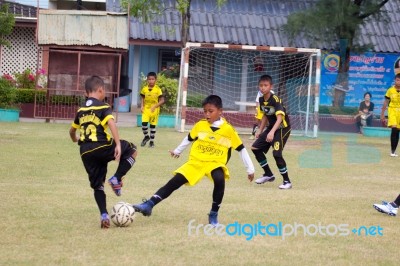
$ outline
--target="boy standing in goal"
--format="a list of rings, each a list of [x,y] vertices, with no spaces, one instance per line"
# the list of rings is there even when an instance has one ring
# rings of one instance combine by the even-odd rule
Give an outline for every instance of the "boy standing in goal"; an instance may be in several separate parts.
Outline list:
[[[147,86],[144,86],[140,92],[141,98],[142,124],[142,131],[144,135],[144,138],[141,143],[142,147],[146,145],[148,141],[150,141],[149,145],[150,149],[154,147],[154,142],[156,131],[156,127],[158,123],[159,116],[160,110],[160,106],[164,103],[164,99],[162,91],[160,87],[156,85],[157,75],[155,72],[149,72],[147,76]],[[149,133],[149,123],[150,125],[150,136]]]
[[[273,150],[273,156],[280,173],[283,178],[283,183],[278,187],[281,189],[288,189],[292,188],[292,184],[289,178],[286,163],[283,157],[283,149],[289,137],[291,130],[289,118],[286,114],[286,111],[281,99],[276,95],[271,92],[273,86],[272,77],[268,75],[262,75],[259,80],[259,88],[264,97],[259,97],[260,109],[263,113],[263,117],[261,121],[261,125],[256,134],[256,139],[251,148],[254,154],[256,159],[264,171],[263,176],[254,181],[258,184],[275,181],[275,178],[269,166],[265,155],[272,146]],[[266,130],[263,129],[267,126]]]
[[[110,228],[110,221],[106,206],[106,195],[104,191],[104,185],[107,172],[107,166],[110,161],[115,160],[120,162],[114,175],[108,181],[117,197],[121,195],[122,179],[135,163],[135,159],[137,155],[136,146],[128,141],[120,140],[118,132],[111,108],[108,104],[104,102],[105,96],[105,89],[104,82],[99,76],[92,76],[85,81],[85,90],[88,98],[83,106],[79,108],[69,131],[70,137],[73,142],[77,142],[80,147],[80,153],[82,161],[89,177],[90,185],[94,192],[94,197],[99,209],[101,217],[100,224],[101,228]],[[106,128],[109,127],[112,135],[112,139]],[[79,138],[75,133],[79,129],[80,133]]]
[[[213,201],[209,215],[209,223],[214,226],[218,226],[218,212],[223,199],[225,187],[225,179],[229,179],[230,175],[226,164],[228,163],[232,149],[238,151],[247,171],[248,178],[251,182],[254,177],[254,166],[236,130],[222,116],[222,101],[220,97],[216,95],[211,95],[206,97],[202,104],[204,112],[204,119],[198,121],[176,149],[170,152],[171,157],[175,158],[179,158],[180,154],[192,143],[189,156],[189,160],[174,172],[175,175],[148,200],[140,204],[133,205],[134,209],[146,216],[150,216],[154,206],[171,195],[176,190],[180,188],[184,184],[192,186],[196,185],[205,175],[214,182],[214,188],[212,196]]]

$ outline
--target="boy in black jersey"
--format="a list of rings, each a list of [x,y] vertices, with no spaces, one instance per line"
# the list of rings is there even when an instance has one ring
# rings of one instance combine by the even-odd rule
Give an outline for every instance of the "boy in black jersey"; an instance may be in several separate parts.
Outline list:
[[[278,187],[281,189],[289,189],[293,187],[289,178],[286,163],[283,157],[283,149],[291,132],[290,122],[285,109],[280,98],[271,92],[273,86],[272,77],[268,75],[262,75],[259,80],[259,88],[263,96],[259,98],[259,102],[260,110],[264,113],[260,127],[256,134],[256,139],[251,148],[254,154],[256,159],[264,171],[263,176],[254,181],[258,184],[262,184],[266,182],[271,182],[275,180],[275,178],[269,166],[265,155],[272,146],[273,150],[273,156],[277,166],[283,178],[283,183]]]
[[[94,191],[94,197],[100,211],[101,217],[101,228],[110,228],[110,222],[106,206],[106,195],[104,191],[104,185],[107,172],[107,163],[113,160],[119,161],[118,167],[114,175],[108,181],[117,196],[121,196],[122,179],[134,164],[137,153],[136,145],[124,140],[120,140],[118,132],[110,106],[104,102],[105,96],[105,88],[103,80],[97,76],[92,76],[86,80],[85,85],[86,93],[88,97],[84,105],[78,109],[77,113],[69,131],[72,141],[77,142],[80,147],[80,153],[82,161],[89,177],[90,185]],[[75,134],[78,128],[80,132],[79,137]],[[112,136],[106,131],[109,126]]]

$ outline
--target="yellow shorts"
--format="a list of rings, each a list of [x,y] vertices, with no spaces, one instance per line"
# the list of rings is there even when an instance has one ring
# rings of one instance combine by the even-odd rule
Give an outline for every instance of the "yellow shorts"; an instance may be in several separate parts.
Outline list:
[[[174,174],[179,173],[183,175],[188,181],[189,185],[193,186],[199,182],[204,176],[206,176],[212,180],[211,173],[214,169],[221,167],[224,172],[225,178],[226,180],[230,178],[229,171],[225,164],[214,162],[203,162],[192,160],[190,160],[176,170],[175,169]]]
[[[390,127],[397,126],[395,127],[400,128],[400,108],[392,107],[388,107],[388,117],[387,126]]]
[[[155,127],[158,123],[159,113],[159,108],[157,109],[153,112],[152,113],[150,108],[145,108],[142,113],[142,122],[149,122],[150,124],[151,125],[155,125]]]
[[[260,109],[261,108],[256,108],[255,118],[259,120],[261,120],[263,116],[263,114]]]

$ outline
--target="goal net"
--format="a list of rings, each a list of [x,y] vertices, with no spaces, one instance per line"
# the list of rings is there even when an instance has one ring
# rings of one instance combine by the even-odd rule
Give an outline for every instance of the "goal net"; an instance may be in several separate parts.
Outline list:
[[[261,75],[268,74],[273,78],[273,92],[282,99],[292,126],[292,132],[306,136],[317,137],[318,127],[318,119],[320,60],[320,49],[309,49],[274,47],[188,43],[182,53],[181,75],[176,112],[177,126],[181,132],[187,130],[196,122],[203,117],[201,102],[208,95],[215,94],[221,97],[223,101],[224,117],[236,128],[239,133],[250,133],[255,122],[256,98],[258,91],[258,80]]]

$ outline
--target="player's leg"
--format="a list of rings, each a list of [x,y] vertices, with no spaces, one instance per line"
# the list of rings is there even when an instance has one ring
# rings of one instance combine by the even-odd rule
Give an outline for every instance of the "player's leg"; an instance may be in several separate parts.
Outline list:
[[[283,178],[283,182],[284,183],[279,186],[280,189],[288,189],[292,188],[292,184],[289,178],[289,176],[286,163],[283,157],[283,150],[286,143],[290,135],[290,128],[284,128],[276,131],[275,134],[273,141],[272,140],[273,146],[272,144],[273,152],[273,156],[280,173]]]
[[[144,136],[143,141],[142,139],[141,145],[142,147],[145,146],[150,139],[149,134],[149,123],[150,117],[148,113],[149,112],[148,110],[144,110],[142,114],[142,132]]]
[[[121,140],[121,157],[119,162],[118,167],[115,173],[108,181],[114,192],[117,196],[121,196],[122,192],[121,189],[123,185],[122,179],[132,167],[134,165],[137,154],[137,148],[134,144],[129,142],[125,140]],[[106,156],[109,161],[114,160],[115,143],[114,142],[112,146],[108,149],[107,148],[108,153]]]
[[[390,156],[393,157],[398,157],[396,150],[398,145],[399,139],[400,118],[400,112],[398,112],[395,108],[389,107],[388,110],[388,119],[387,126],[391,128],[391,134],[390,138],[391,146],[391,152]]]
[[[155,146],[154,143],[155,136],[156,132],[156,127],[158,123],[158,119],[159,115],[157,114],[155,114],[151,117],[150,122],[150,140],[149,147],[153,148]]]
[[[211,225],[216,226],[218,225],[218,212],[222,202],[223,197],[224,199],[225,187],[225,176],[224,172],[220,166],[219,168],[215,169],[211,172],[211,178],[213,179],[214,183],[214,188],[212,196],[212,200],[213,200],[210,213],[208,215],[208,221]]]
[[[104,191],[104,184],[107,171],[107,163],[102,163],[97,160],[90,153],[83,156],[82,159],[84,165],[89,177],[90,185],[94,192],[94,196],[95,200],[100,212],[100,222],[101,228],[110,228],[110,221],[106,205],[106,195]]]
[[[148,200],[146,200],[142,203],[140,204],[136,204],[132,205],[135,210],[141,213],[145,216],[150,216],[152,212],[152,208],[160,202],[170,196],[174,191],[178,189],[183,185],[187,183],[188,181],[182,174],[178,173],[172,178],[162,187]]]
[[[272,144],[266,141],[266,137],[269,131],[265,129],[265,131],[261,133],[259,137],[255,141],[252,145],[251,149],[257,161],[261,167],[264,171],[264,173],[262,177],[258,178],[255,182],[258,184],[262,184],[266,182],[271,182],[275,180],[275,178],[268,164],[267,159],[265,155],[268,151],[271,145]]]

